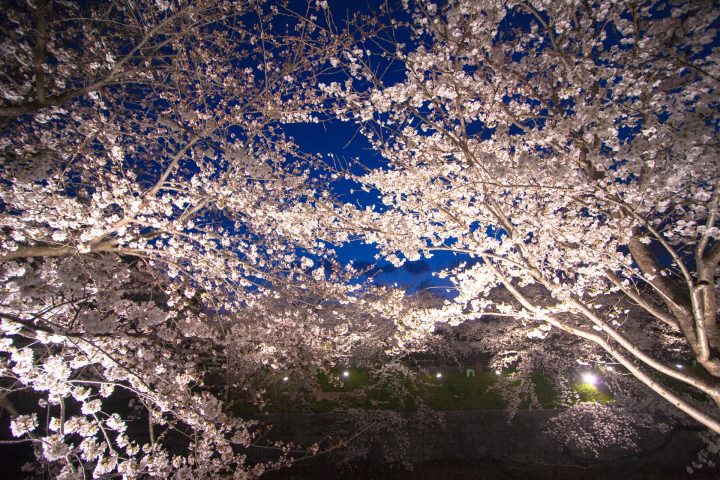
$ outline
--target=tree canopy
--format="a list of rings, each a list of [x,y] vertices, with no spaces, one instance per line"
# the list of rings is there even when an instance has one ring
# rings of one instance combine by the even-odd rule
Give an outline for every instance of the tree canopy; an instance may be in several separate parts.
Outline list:
[[[641,385],[715,434],[720,434],[720,329],[718,325],[720,172],[718,35],[719,11],[713,2],[499,1],[402,2],[346,14],[330,2],[192,1],[84,3],[45,1],[12,4],[0,15],[2,55],[0,122],[0,276],[1,360],[4,407],[14,414],[12,434],[31,443],[57,477],[98,476],[252,477],[292,461],[286,452],[267,464],[247,464],[245,454],[264,430],[257,422],[232,415],[223,396],[206,385],[204,368],[210,358],[221,358],[239,381],[262,369],[309,368],[396,359],[427,347],[443,324],[477,328],[498,369],[534,359],[536,367],[574,363],[546,347],[557,338],[589,353],[595,366],[618,365]],[[425,297],[369,281],[357,264],[341,261],[336,250],[354,241],[375,246],[378,260],[398,265],[450,251],[458,261],[434,273],[448,280],[449,295]],[[357,160],[336,162],[296,137],[324,128],[328,137],[338,125],[353,126]],[[129,395],[147,418],[148,434],[128,434],[127,411],[113,405]],[[43,408],[15,408],[13,400],[20,391],[32,391]],[[182,447],[166,445],[171,431],[185,438]],[[675,365],[692,360],[701,374]]]

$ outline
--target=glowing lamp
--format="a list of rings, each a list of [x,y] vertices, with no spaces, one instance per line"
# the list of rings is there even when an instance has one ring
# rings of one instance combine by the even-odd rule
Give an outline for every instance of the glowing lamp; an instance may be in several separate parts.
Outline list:
[[[599,378],[594,374],[590,372],[586,372],[582,374],[582,379],[584,383],[591,385],[597,385]]]

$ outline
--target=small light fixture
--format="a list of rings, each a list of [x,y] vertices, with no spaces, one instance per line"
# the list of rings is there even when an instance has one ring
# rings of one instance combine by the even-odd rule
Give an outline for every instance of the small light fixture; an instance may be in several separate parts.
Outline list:
[[[347,371],[343,371],[343,374],[342,372],[343,377],[348,378],[350,376],[350,372],[346,370]]]
[[[582,374],[582,379],[584,383],[595,386],[597,384],[599,380],[597,376],[594,374],[590,372],[586,372]]]
[[[677,369],[682,370],[684,368],[682,364],[677,364],[675,365]]]
[[[614,368],[611,366],[607,366],[606,369],[608,371],[614,371]]]
[[[286,382],[290,379],[289,378],[288,376],[284,376],[282,380],[284,381],[282,382]]]
[[[439,373],[436,373],[435,377],[438,379],[442,378],[443,374],[442,376],[442,373],[438,372]]]

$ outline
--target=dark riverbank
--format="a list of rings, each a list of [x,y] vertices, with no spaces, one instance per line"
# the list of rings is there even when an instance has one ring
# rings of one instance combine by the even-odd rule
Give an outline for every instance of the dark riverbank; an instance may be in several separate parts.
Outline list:
[[[446,460],[417,464],[410,470],[398,465],[393,465],[370,463],[357,463],[341,466],[327,464],[310,466],[298,465],[290,469],[266,474],[261,480],[323,480],[327,479],[352,480],[477,480],[481,479],[494,480],[569,480],[573,479],[586,480],[717,480],[720,476],[720,470],[701,471],[689,475],[681,466],[671,468],[639,466],[633,464],[610,466],[600,464],[587,466],[553,465],[532,467],[495,462]]]
[[[262,477],[268,480],[293,479],[302,480],[330,478],[353,479],[514,479],[518,478],[543,480],[570,479],[596,480],[605,479],[628,479],[659,480],[720,478],[720,470],[703,469],[690,475],[685,468],[697,459],[697,453],[705,446],[693,428],[679,428],[665,434],[654,431],[640,431],[637,441],[639,449],[633,452],[616,448],[603,449],[598,457],[561,447],[554,438],[545,431],[547,420],[557,414],[556,410],[519,411],[513,421],[508,424],[506,411],[444,411],[444,428],[418,428],[411,422],[405,431],[368,440],[363,449],[367,455],[354,458],[343,464],[341,451],[299,462],[289,470],[269,473]],[[273,415],[265,420],[274,425],[273,436],[306,445],[316,442],[340,420],[341,413],[298,415]],[[410,471],[395,463],[381,460],[385,449],[396,449],[399,436],[407,440],[401,460],[413,466]],[[356,442],[366,441],[359,437]]]

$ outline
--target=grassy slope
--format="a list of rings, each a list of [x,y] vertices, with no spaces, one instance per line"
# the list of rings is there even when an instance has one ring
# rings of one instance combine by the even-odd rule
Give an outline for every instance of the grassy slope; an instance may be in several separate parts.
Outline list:
[[[498,378],[494,372],[477,370],[475,376],[468,376],[462,372],[443,372],[441,378],[428,374],[419,374],[414,378],[402,377],[395,382],[403,386],[406,395],[399,395],[382,384],[373,382],[365,369],[347,369],[337,369],[327,372],[317,371],[316,379],[321,391],[327,393],[326,398],[320,398],[308,404],[301,405],[291,400],[289,392],[293,387],[292,383],[283,385],[279,380],[277,387],[269,397],[268,412],[298,412],[302,411],[323,412],[345,407],[353,407],[398,410],[412,410],[416,408],[417,398],[433,409],[444,410],[504,409],[507,405],[498,392],[492,388],[497,382]],[[534,374],[532,378],[539,403],[544,408],[552,408],[558,406],[558,400],[550,380],[541,374]],[[581,402],[596,402],[605,403],[612,402],[613,398],[603,388],[577,382],[573,387],[578,393]],[[257,411],[256,407],[246,403],[240,403],[235,406],[236,413],[248,413]],[[526,401],[521,404],[519,408],[527,408],[530,403]],[[349,376],[342,375],[346,370]]]

